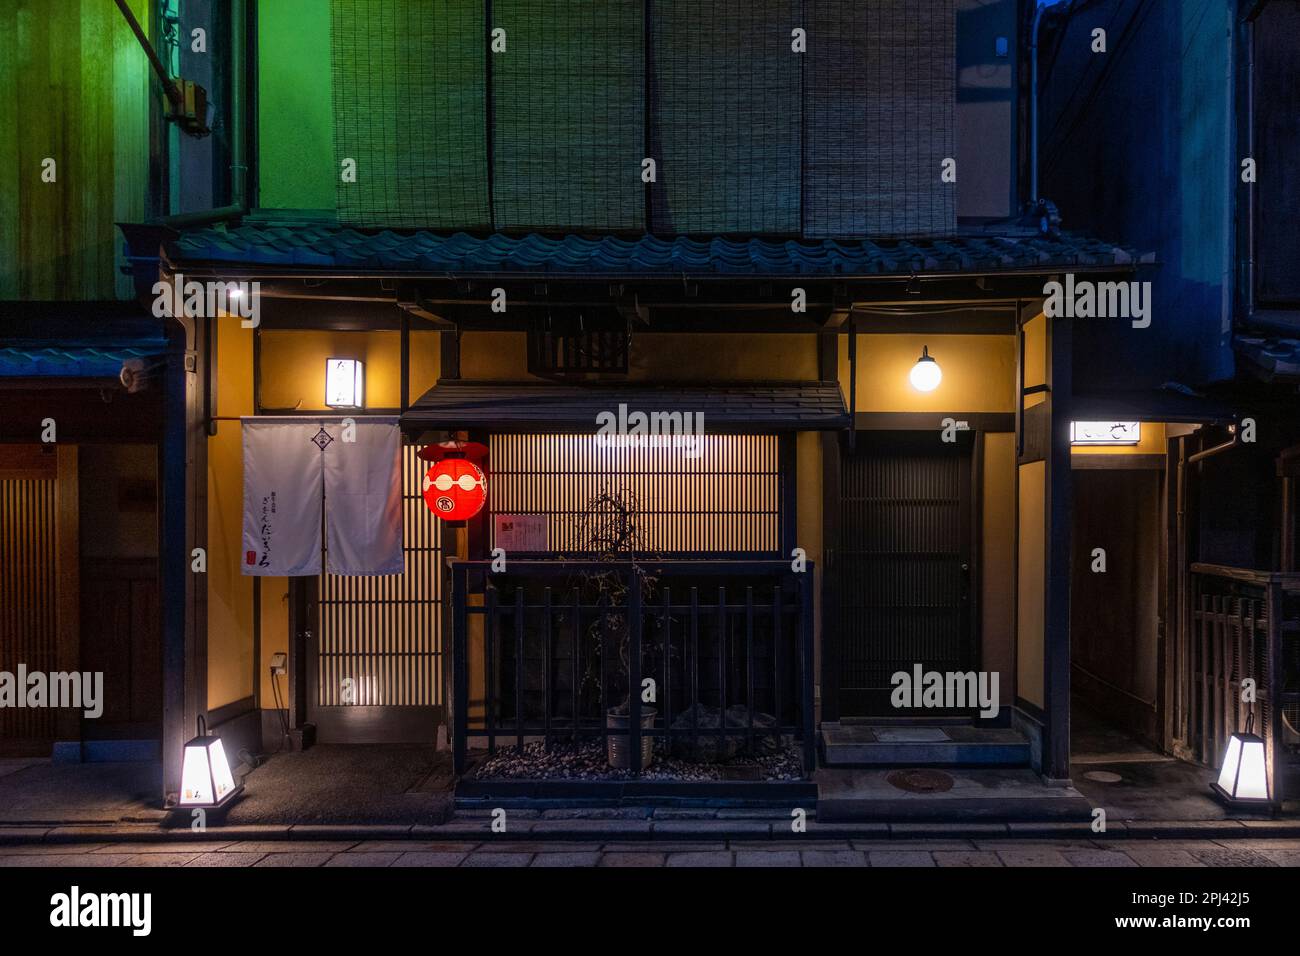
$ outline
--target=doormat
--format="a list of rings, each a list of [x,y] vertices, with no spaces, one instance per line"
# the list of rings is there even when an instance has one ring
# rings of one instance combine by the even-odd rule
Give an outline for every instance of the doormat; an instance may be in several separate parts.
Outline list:
[[[931,793],[946,792],[953,787],[954,781],[951,776],[941,771],[925,769],[893,770],[885,778],[888,783],[901,790],[914,793]]]

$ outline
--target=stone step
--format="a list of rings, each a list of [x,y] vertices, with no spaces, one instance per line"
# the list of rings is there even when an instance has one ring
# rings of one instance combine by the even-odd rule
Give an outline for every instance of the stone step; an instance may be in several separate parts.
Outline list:
[[[821,730],[823,765],[829,767],[948,766],[985,766],[1028,767],[1030,762],[1030,744],[1022,734],[1008,728],[991,728],[957,725],[848,724],[829,722],[823,724]]]
[[[819,823],[865,822],[916,823],[942,821],[947,824],[1057,821],[1090,822],[1093,810],[1090,801],[1071,786],[1047,786],[1028,768],[962,768],[922,770],[932,785],[936,778],[947,778],[947,789],[919,792],[907,788],[907,782],[918,779],[917,772],[877,769],[822,768],[813,776],[818,788],[817,819]]]

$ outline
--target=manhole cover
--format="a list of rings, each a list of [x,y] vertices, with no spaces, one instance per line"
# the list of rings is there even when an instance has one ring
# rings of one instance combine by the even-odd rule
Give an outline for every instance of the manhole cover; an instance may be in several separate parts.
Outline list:
[[[1084,778],[1094,782],[1111,784],[1121,782],[1123,778],[1120,774],[1108,771],[1089,771],[1084,774]]]
[[[886,777],[886,781],[898,789],[915,793],[935,793],[949,791],[954,785],[954,779],[947,774],[936,770],[914,769],[892,771]]]

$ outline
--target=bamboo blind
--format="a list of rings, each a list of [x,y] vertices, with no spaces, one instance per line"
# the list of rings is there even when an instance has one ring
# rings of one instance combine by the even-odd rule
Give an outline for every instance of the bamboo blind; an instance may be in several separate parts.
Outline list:
[[[686,457],[679,448],[643,441],[623,447],[601,446],[594,435],[495,435],[490,437],[489,526],[494,536],[496,514],[544,514],[547,520],[547,551],[577,554],[584,550],[582,514],[592,500],[601,494],[625,492],[636,500],[639,532],[638,550],[665,555],[678,554],[774,555],[778,549],[779,517],[779,473],[776,436],[701,435],[702,449],[699,458]]]
[[[492,0],[492,27],[506,30],[507,51],[492,55],[494,211],[498,228],[641,230],[646,228],[641,164],[645,155],[644,76],[644,8],[637,0]]]
[[[792,29],[802,25],[801,0],[757,0],[746,5],[720,0],[658,0],[653,5],[652,69],[651,73],[652,153],[660,162],[658,181],[651,191],[655,231],[670,233],[798,234],[800,230],[801,55],[792,50]]]
[[[955,184],[942,182],[943,160],[955,157],[955,0],[758,0],[749,4],[696,0],[333,0],[332,56],[336,159],[356,159],[358,182],[338,184],[340,222],[364,226],[560,231],[832,237],[948,235],[956,228]],[[647,187],[640,175],[645,158],[656,160],[656,180]],[[791,49],[794,28],[806,29],[806,53]],[[489,51],[496,30],[504,30],[504,50]]]
[[[804,233],[811,237],[942,235],[956,231],[956,185],[941,183],[942,160],[955,156],[955,17],[953,0],[807,0],[809,39],[804,88]]]
[[[0,480],[0,669],[16,676],[19,664],[25,664],[29,673],[58,671],[58,593],[57,504],[55,480]],[[56,709],[50,708],[0,708],[0,741],[38,743],[53,741],[56,735]]]
[[[334,0],[331,10],[331,57],[338,214],[340,221],[365,226],[476,228],[490,223],[486,155],[485,9],[482,0]],[[345,158],[356,161],[356,183],[344,182],[341,173]]]

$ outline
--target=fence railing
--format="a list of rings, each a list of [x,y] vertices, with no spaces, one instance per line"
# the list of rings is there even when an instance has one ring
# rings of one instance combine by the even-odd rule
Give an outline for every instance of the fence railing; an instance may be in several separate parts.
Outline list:
[[[454,759],[457,773],[465,772],[471,740],[493,753],[504,744],[522,751],[527,743],[559,744],[618,738],[633,776],[641,772],[643,739],[652,737],[668,754],[758,753],[797,739],[804,774],[809,776],[816,765],[813,696],[813,565],[798,573],[783,561],[509,561],[508,571],[494,572],[490,561],[453,561]]]
[[[1287,711],[1295,718],[1300,696],[1300,575],[1276,573],[1198,563],[1191,565],[1190,631],[1180,683],[1182,726],[1191,753],[1199,762],[1217,768],[1221,765],[1230,734],[1244,729],[1252,705],[1242,699],[1243,680],[1254,680],[1254,731],[1264,739],[1269,779],[1275,803],[1280,804],[1289,760]]]

